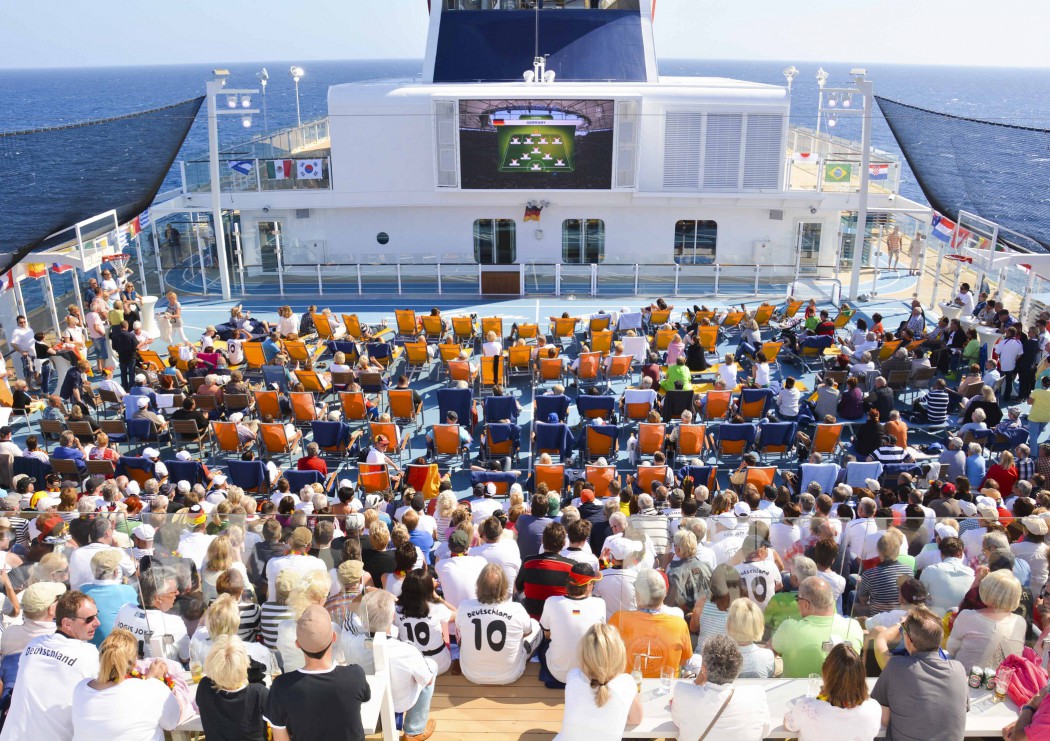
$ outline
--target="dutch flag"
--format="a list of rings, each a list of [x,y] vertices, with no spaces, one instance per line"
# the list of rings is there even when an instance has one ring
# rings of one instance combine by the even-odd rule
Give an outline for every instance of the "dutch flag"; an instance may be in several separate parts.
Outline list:
[[[934,237],[946,243],[950,243],[956,226],[954,222],[939,214],[935,213],[932,222],[931,232]]]

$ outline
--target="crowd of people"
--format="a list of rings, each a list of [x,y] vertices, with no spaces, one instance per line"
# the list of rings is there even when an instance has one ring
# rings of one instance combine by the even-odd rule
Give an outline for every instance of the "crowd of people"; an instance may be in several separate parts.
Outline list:
[[[545,424],[566,428],[556,449],[535,443],[536,464],[564,466],[557,482],[519,469],[518,454],[480,455],[490,420],[479,421],[475,405],[440,420],[459,427],[456,449],[471,477],[470,491],[458,491],[468,472],[413,478],[402,461],[410,435],[374,396],[364,419],[393,425],[393,437],[353,431],[342,443],[352,457],[335,460],[314,440],[285,472],[262,450],[268,481],[249,493],[212,461],[195,458],[167,428],[171,421],[232,422],[245,449],[258,442],[263,413],[251,377],[275,368],[283,421],[309,373],[322,379],[311,405],[317,420],[340,421],[348,410],[330,400],[330,387],[361,392],[363,376],[379,373],[393,390],[413,390],[409,375],[394,372],[404,343],[454,340],[458,330],[436,309],[409,332],[363,326],[356,360],[337,350],[326,375],[316,353],[296,361],[294,343],[308,342],[334,318],[313,308],[301,318],[284,306],[272,326],[234,310],[229,326],[208,328],[199,343],[182,342],[166,368],[148,367],[137,345],[117,359],[122,382],[113,380],[102,327],[89,355],[71,331],[61,350],[76,359],[58,394],[34,400],[31,390],[50,391],[35,345],[16,388],[26,412],[43,400],[42,418],[89,424],[63,432],[48,455],[36,434],[15,443],[12,428],[0,428],[0,455],[77,462],[79,477],[15,475],[0,503],[3,633],[0,641],[1,741],[37,734],[56,739],[153,739],[197,715],[208,739],[363,738],[362,707],[371,701],[377,657],[388,663],[389,690],[405,739],[418,741],[436,732],[430,704],[443,675],[458,674],[479,687],[515,683],[537,662],[540,682],[565,697],[561,739],[616,738],[645,718],[639,683],[652,678],[672,681],[670,712],[680,738],[760,739],[780,724],[804,741],[839,734],[849,738],[958,739],[966,728],[970,669],[1026,661],[1039,671],[1050,651],[1042,615],[1048,576],[1050,444],[1039,445],[1043,404],[1050,413],[1050,373],[1041,374],[1042,329],[1018,332],[1007,311],[971,298],[967,311],[1006,330],[987,367],[960,378],[972,357],[957,322],[927,323],[919,305],[894,333],[885,331],[880,315],[837,322],[813,303],[789,305],[773,316],[696,306],[676,317],[665,302],[597,317],[601,326],[564,345],[556,332],[536,345],[579,360],[610,331],[609,357],[637,349],[641,376],[619,395],[607,394],[614,364],[600,363],[593,384],[582,363],[564,369],[578,396],[612,397],[612,408],[569,425],[569,397],[560,379],[535,397],[566,397]],[[114,394],[128,419],[149,419],[165,442],[128,456],[106,437],[91,398],[97,388]],[[773,339],[802,353],[814,337],[832,338],[819,383],[810,393],[769,358]],[[1037,686],[1006,733],[1008,738],[1049,738],[1050,710]],[[737,679],[808,679],[814,690],[774,718],[762,687]],[[763,437],[784,421],[794,424],[781,458],[781,481],[755,479]],[[920,373],[926,368],[931,389],[912,409],[901,404],[887,384],[894,370]],[[116,298],[105,280],[89,298],[90,315],[107,315],[115,351],[128,316],[113,327],[113,305],[136,298]],[[503,351],[531,339],[517,324],[507,336],[477,336],[482,362],[502,363]],[[624,461],[617,445],[596,459],[585,442],[588,429],[612,427],[627,438]],[[830,453],[817,450],[821,427],[854,423],[856,432]],[[754,426],[756,434],[734,454],[722,450],[719,426]],[[701,340],[709,327],[737,347],[716,364]],[[389,484],[376,489],[354,473],[360,463],[388,468]],[[265,368],[240,368],[242,343],[259,342]],[[740,394],[748,388],[769,390],[766,406],[752,416]],[[438,453],[433,427],[418,431],[430,450],[413,463],[427,468]],[[707,422],[696,452],[682,449],[692,421]],[[88,460],[119,463],[109,477],[85,475]],[[1016,382],[1031,405],[1026,429],[1021,406],[1008,406]],[[317,471],[318,483],[292,487],[292,471]],[[195,481],[168,473],[194,461],[201,463]],[[612,478],[592,477],[587,464],[621,469]],[[643,440],[642,425],[664,431],[655,448]],[[172,327],[183,331],[177,297],[167,308]],[[158,400],[185,391],[183,404],[166,411]],[[288,423],[293,448],[312,432]],[[431,407],[415,391],[410,404],[420,416]],[[726,408],[715,412],[716,391],[731,391]],[[928,427],[951,428],[942,448]],[[494,396],[513,393],[498,371]],[[469,337],[454,358],[471,364]],[[516,422],[517,402],[500,423]],[[480,381],[452,381],[469,392]],[[888,342],[896,349],[874,364]]]

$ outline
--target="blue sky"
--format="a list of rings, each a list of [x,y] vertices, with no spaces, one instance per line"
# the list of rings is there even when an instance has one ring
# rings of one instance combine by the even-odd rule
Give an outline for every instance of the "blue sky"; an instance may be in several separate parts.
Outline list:
[[[19,68],[245,62],[295,58],[304,62],[320,59],[418,58],[423,56],[427,27],[426,0],[221,0],[180,0],[174,3],[146,0],[34,0],[30,3],[7,0],[0,4],[0,68]],[[735,59],[1050,67],[1044,39],[1050,16],[1050,5],[1043,0],[823,0],[807,0],[791,3],[780,0],[658,0],[655,30],[658,54],[663,58]]]

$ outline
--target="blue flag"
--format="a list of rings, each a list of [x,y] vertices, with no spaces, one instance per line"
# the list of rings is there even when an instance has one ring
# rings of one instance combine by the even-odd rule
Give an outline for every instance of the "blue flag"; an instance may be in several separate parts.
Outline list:
[[[229,168],[235,172],[244,175],[250,174],[254,165],[254,161],[250,160],[232,160],[228,162]]]

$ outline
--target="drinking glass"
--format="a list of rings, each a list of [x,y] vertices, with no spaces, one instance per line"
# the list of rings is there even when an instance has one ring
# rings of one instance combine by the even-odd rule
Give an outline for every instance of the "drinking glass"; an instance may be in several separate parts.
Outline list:
[[[664,694],[668,694],[671,692],[673,681],[675,678],[676,672],[675,667],[667,666],[663,666],[661,670],[660,678],[661,682],[661,689]]]
[[[641,693],[642,689],[643,669],[642,671],[643,663],[642,656],[637,656],[635,659],[632,672],[632,677],[635,681],[638,693]]]
[[[196,684],[200,682],[203,676],[203,668],[201,663],[197,661],[191,661],[189,665],[192,683]]]
[[[815,673],[811,673],[808,677],[808,683],[806,697],[812,699],[818,698],[822,685],[822,675]]]
[[[1002,701],[1005,697],[1008,691],[1009,686],[1015,673],[1015,668],[1006,666],[1000,666],[996,674],[994,682],[995,686],[994,693],[996,701]]]

